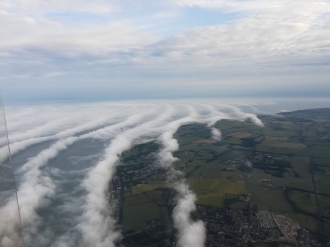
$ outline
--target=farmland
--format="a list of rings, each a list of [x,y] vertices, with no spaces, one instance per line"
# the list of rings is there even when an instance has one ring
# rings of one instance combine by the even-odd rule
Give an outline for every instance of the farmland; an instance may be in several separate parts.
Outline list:
[[[325,110],[321,109],[319,115],[317,110],[300,111],[274,116],[259,116],[265,127],[258,126],[249,121],[220,120],[214,126],[222,132],[222,141],[212,141],[210,129],[206,126],[201,124],[190,124],[182,126],[174,135],[179,144],[180,149],[173,154],[179,159],[173,164],[174,168],[182,172],[191,190],[196,196],[196,203],[203,214],[193,216],[207,221],[207,212],[217,210],[232,210],[233,214],[251,207],[255,210],[283,216],[276,217],[292,222],[293,226],[300,226],[297,237],[294,241],[305,241],[298,238],[304,234],[301,229],[305,229],[318,242],[323,243],[327,242],[330,236],[330,191],[330,119]],[[168,183],[165,169],[157,165],[156,154],[160,147],[157,143],[152,142],[136,146],[124,154],[122,161],[123,165],[117,168],[118,181],[123,181],[119,188],[120,202],[120,214],[119,221],[127,237],[125,241],[130,241],[131,231],[150,231],[156,228],[160,239],[171,239],[175,233],[172,220],[172,211],[175,204],[175,191]],[[282,234],[278,226],[279,233],[274,233],[273,237]]]

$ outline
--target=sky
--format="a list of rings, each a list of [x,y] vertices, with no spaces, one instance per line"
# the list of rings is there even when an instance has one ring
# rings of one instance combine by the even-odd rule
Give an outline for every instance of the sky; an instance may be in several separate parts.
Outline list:
[[[4,100],[41,100],[72,99],[107,100],[193,98],[208,97],[216,98],[237,97],[328,97],[330,92],[330,2],[321,0],[155,0],[69,0],[1,0],[0,6],[0,80]]]

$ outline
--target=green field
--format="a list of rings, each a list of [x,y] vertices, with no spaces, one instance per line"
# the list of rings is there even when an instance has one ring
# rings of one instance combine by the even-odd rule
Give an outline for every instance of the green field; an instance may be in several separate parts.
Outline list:
[[[278,118],[271,116],[262,116],[265,127],[261,128],[247,121],[222,120],[216,123],[215,127],[222,131],[222,139],[219,143],[212,140],[210,130],[207,126],[200,124],[189,124],[181,127],[174,135],[178,142],[180,147],[173,155],[179,159],[172,165],[176,169],[182,171],[191,190],[196,196],[196,204],[210,206],[221,208],[242,209],[250,205],[256,205],[259,210],[265,210],[288,217],[299,223],[301,227],[317,232],[321,227],[330,237],[330,227],[327,222],[322,227],[318,219],[318,212],[329,221],[330,217],[330,126],[330,120],[308,120],[292,118]],[[149,220],[157,219],[164,225],[171,225],[171,207],[169,203],[175,201],[175,194],[172,189],[166,186],[166,181],[156,181],[149,183],[136,183],[125,189],[123,205],[123,231],[130,230],[144,229]],[[135,165],[133,157],[138,157],[141,152],[145,154],[158,148],[153,142],[152,146],[147,144],[126,154],[124,158],[126,164]]]
[[[214,206],[218,207],[222,207],[224,203],[225,196],[226,194],[241,195],[245,193],[245,187],[244,183],[240,182],[232,182],[228,180],[224,179],[208,179],[203,178],[199,179],[189,179],[188,182],[191,189],[197,196],[197,202],[198,204]]]
[[[326,146],[318,145],[317,146],[313,146],[311,147],[313,151],[315,157],[322,158],[329,158],[330,152],[330,146]]]
[[[164,212],[159,206],[152,202],[148,202],[150,203],[146,203],[138,205],[127,207],[124,208],[123,217],[123,231],[132,230],[142,229],[146,228],[146,222],[149,220],[160,219],[167,217]]]

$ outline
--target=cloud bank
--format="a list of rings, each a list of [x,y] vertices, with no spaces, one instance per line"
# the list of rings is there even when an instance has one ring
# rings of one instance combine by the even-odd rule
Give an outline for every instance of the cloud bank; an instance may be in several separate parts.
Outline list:
[[[16,172],[19,176],[19,184],[18,193],[24,231],[24,236],[27,246],[63,246],[70,247],[76,244],[73,240],[73,234],[81,234],[79,246],[114,246],[121,238],[121,234],[112,216],[108,187],[123,152],[130,149],[133,145],[143,142],[152,140],[159,141],[162,147],[158,155],[159,161],[167,170],[168,183],[176,192],[176,205],[173,211],[174,227],[178,230],[177,242],[180,247],[191,246],[198,247],[203,245],[206,234],[203,222],[191,220],[191,214],[195,209],[196,196],[189,188],[181,172],[175,170],[172,164],[176,159],[171,154],[180,148],[173,136],[180,126],[190,123],[200,123],[208,125],[215,140],[220,140],[221,132],[213,127],[217,121],[223,119],[252,120],[257,124],[262,125],[261,121],[253,114],[245,113],[237,106],[215,102],[197,102],[185,103],[181,101],[168,101],[164,102],[134,102],[92,104],[62,105],[54,106],[50,113],[55,115],[48,123],[40,118],[40,123],[26,131],[21,131],[17,128],[11,145],[18,154],[24,149],[28,149],[35,144],[51,140],[51,144],[45,146],[36,156],[29,158],[22,167],[16,168]],[[84,140],[99,140],[107,144],[104,148],[103,156],[95,163],[86,168],[72,172],[73,176],[80,174],[81,180],[77,178],[77,184],[81,193],[75,194],[57,194],[63,178],[61,168],[51,168],[51,160],[61,156],[62,152],[69,149],[76,143]],[[58,237],[51,225],[40,233],[40,227],[46,223],[43,216],[37,212],[50,208],[51,201],[60,197],[64,204],[57,213],[61,214],[76,208],[82,214],[69,216],[71,222],[77,222]],[[19,119],[20,112],[24,117],[32,115],[37,111],[42,111],[43,106],[35,106],[33,111],[14,108],[8,115],[10,119]],[[15,222],[15,215],[10,213],[10,205],[15,199],[10,198],[6,206],[0,208],[0,215],[7,215],[6,222],[6,228]],[[66,114],[70,114],[74,107],[77,112],[77,121],[59,121],[66,118]],[[2,239],[5,243],[8,234],[4,228],[0,228]],[[93,110],[94,120],[85,121],[91,118],[86,109]],[[37,121],[30,119],[33,123]],[[94,109],[96,104],[98,109]]]

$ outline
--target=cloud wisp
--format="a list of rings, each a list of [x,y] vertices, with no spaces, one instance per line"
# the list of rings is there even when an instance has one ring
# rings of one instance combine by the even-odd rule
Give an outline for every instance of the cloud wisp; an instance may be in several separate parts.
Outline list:
[[[99,110],[93,105],[92,106],[80,109],[76,109],[72,115],[71,110],[70,106],[61,113],[56,110],[50,113],[46,114],[47,111],[49,111],[49,107],[42,107],[37,113],[35,110],[34,114],[40,114],[42,117],[32,117],[31,114],[27,115],[25,111],[20,114],[14,114],[19,118],[27,118],[27,120],[32,118],[32,122],[38,121],[42,123],[38,127],[26,130],[27,131],[10,134],[10,139],[11,155],[14,155],[19,152],[24,150],[29,147],[36,144],[48,141],[53,141],[80,134],[86,131],[103,127],[118,122],[122,122],[127,113],[132,107],[128,105],[125,109],[121,109],[120,105],[116,107],[108,109],[104,108],[104,107]],[[0,162],[6,160],[8,157],[8,153],[5,147],[0,147]],[[8,122],[20,123],[26,121],[15,121],[15,119],[9,118]],[[42,116],[47,115],[49,119],[45,124]],[[0,138],[0,142],[7,142],[6,138]]]
[[[159,154],[159,158],[162,165],[168,169],[169,185],[175,189],[176,193],[176,206],[174,207],[173,214],[174,225],[178,232],[178,246],[183,247],[201,247],[204,245],[206,234],[204,223],[201,221],[194,222],[191,218],[191,214],[196,208],[195,202],[196,198],[195,194],[189,189],[189,187],[183,177],[183,174],[172,167],[173,162],[177,159],[173,157],[172,152],[177,151],[179,147],[177,141],[173,137],[173,129],[163,134],[160,139],[162,144],[163,144],[163,148]]]
[[[155,113],[155,108],[153,108],[145,113],[132,115],[125,120],[116,124],[97,130],[88,133],[77,137],[75,136],[69,136],[56,142],[47,149],[44,150],[35,157],[29,160],[21,169],[24,174],[18,190],[19,203],[21,207],[21,215],[23,224],[24,236],[27,244],[31,243],[35,240],[32,238],[38,236],[37,229],[40,224],[40,218],[36,212],[37,208],[47,205],[49,197],[53,196],[55,189],[55,185],[48,176],[43,176],[42,169],[43,166],[47,165],[48,161],[54,157],[74,143],[80,140],[90,138],[109,138],[121,129],[137,124],[144,117]],[[7,216],[5,224],[9,226],[16,221]],[[6,214],[7,207],[2,207],[0,210],[0,214]],[[7,204],[11,204],[17,199],[13,198]]]

